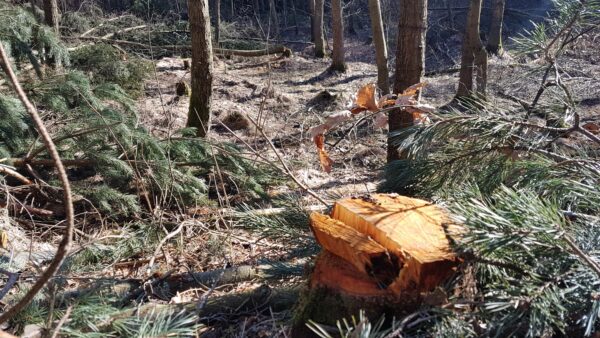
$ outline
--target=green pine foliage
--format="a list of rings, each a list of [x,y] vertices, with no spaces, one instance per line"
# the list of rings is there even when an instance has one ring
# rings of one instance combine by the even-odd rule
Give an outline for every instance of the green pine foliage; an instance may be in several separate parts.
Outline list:
[[[123,55],[114,47],[103,43],[78,48],[71,54],[72,68],[66,55],[62,60],[66,70],[38,81],[24,81],[23,85],[29,96],[51,126],[51,132],[63,160],[77,163],[69,171],[75,190],[80,196],[79,201],[86,209],[92,204],[96,210],[115,219],[137,215],[152,207],[180,208],[208,203],[209,183],[218,170],[226,182],[220,184],[235,193],[245,194],[250,198],[265,197],[263,188],[271,179],[271,174],[242,157],[235,146],[227,144],[214,145],[204,140],[193,137],[193,130],[183,129],[171,138],[163,140],[157,138],[139,124],[131,94],[136,94],[143,89],[143,81],[150,68],[149,62]],[[24,159],[33,150],[30,160],[49,159],[28,116],[20,103],[11,92],[0,94],[0,111],[4,117],[0,123],[0,153],[2,157]],[[62,57],[66,47],[29,12],[20,7],[2,3],[0,15],[7,20],[0,20],[0,39],[8,42],[15,57],[24,51],[16,47],[35,45],[45,51],[48,46],[56,59]],[[34,65],[40,62],[36,58],[44,53],[29,50]],[[52,182],[52,168],[38,168]]]
[[[533,113],[546,119],[542,121],[529,119],[533,112],[522,108],[501,108],[483,103],[467,104],[462,112],[455,111],[436,117],[434,124],[406,129],[393,136],[398,146],[406,151],[409,158],[389,164],[381,189],[428,198],[444,205],[465,225],[466,233],[456,242],[456,249],[465,260],[463,272],[473,268],[475,296],[461,291],[461,283],[470,278],[467,274],[459,276],[449,287],[450,301],[442,308],[422,308],[425,320],[413,318],[413,329],[402,332],[406,336],[466,337],[473,336],[498,337],[589,337],[599,330],[600,304],[597,292],[600,278],[589,261],[598,262],[600,243],[600,161],[597,143],[592,139],[570,129],[583,113],[575,103],[569,88],[561,84],[557,90],[543,97]],[[516,45],[523,55],[549,55],[536,73],[544,73],[544,69],[560,68],[562,53],[575,39],[600,22],[600,1],[579,2],[558,0],[555,14],[544,24],[538,24],[530,33],[519,38]],[[568,145],[558,141],[564,136],[572,140]]]
[[[93,84],[104,84],[109,83],[118,85],[122,88],[129,94],[135,97],[143,93],[143,84],[152,68],[151,62],[135,57],[130,57],[125,55],[116,48],[108,44],[99,43],[85,46],[75,49],[70,55],[73,67],[89,74]]]
[[[21,7],[10,4],[6,2],[0,2],[0,41],[5,45],[18,66],[25,62],[33,65],[39,77],[41,74],[41,65],[44,58],[51,58],[64,65],[68,65],[69,61],[67,49],[50,27],[39,23],[34,13]]]

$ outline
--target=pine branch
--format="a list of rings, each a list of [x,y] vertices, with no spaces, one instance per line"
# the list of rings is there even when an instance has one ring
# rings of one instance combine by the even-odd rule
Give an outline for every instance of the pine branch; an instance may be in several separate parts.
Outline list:
[[[71,244],[74,226],[74,213],[71,189],[66,172],[56,148],[46,128],[37,111],[24,92],[17,78],[12,69],[12,66],[2,44],[0,44],[0,54],[1,66],[5,73],[8,77],[23,104],[33,120],[35,125],[55,164],[63,189],[65,213],[66,213],[66,228],[61,242],[52,261],[42,275],[19,302],[0,315],[0,323],[4,323],[13,317],[30,303],[36,295],[59,269],[67,255]]]

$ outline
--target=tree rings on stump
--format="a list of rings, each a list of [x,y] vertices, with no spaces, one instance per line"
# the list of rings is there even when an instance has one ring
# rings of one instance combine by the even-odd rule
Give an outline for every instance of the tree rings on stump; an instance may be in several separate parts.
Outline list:
[[[385,314],[387,319],[416,310],[424,296],[433,291],[453,274],[458,264],[458,259],[451,247],[452,237],[460,235],[461,229],[444,209],[426,201],[392,194],[374,194],[361,197],[343,199],[335,203],[331,216],[315,213],[311,214],[311,228],[323,251],[317,258],[308,286],[296,309],[293,337],[311,337],[304,324],[309,320],[330,325],[343,318],[357,317],[360,310],[364,310],[368,317],[375,321]]]

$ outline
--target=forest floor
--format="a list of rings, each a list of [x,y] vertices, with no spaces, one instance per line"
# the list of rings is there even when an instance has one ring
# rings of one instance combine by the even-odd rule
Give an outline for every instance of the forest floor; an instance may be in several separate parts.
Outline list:
[[[216,146],[224,142],[237,144],[248,159],[259,160],[256,152],[276,163],[276,157],[260,131],[264,132],[291,169],[291,174],[326,200],[333,201],[343,196],[362,195],[376,192],[385,163],[387,130],[374,128],[370,121],[361,124],[332,148],[352,122],[327,134],[327,148],[334,163],[332,172],[328,174],[321,170],[316,149],[310,137],[309,129],[322,123],[329,114],[343,110],[351,103],[353,94],[363,85],[376,82],[377,75],[372,46],[359,39],[346,42],[348,69],[346,73],[328,72],[330,59],[315,59],[308,45],[295,45],[293,57],[287,58],[271,56],[252,58],[237,57],[214,59],[213,120],[209,140]],[[284,263],[296,269],[288,278],[257,279],[189,290],[173,295],[159,283],[154,284],[150,301],[158,303],[182,303],[253,290],[266,283],[271,287],[294,286],[303,284],[307,263],[318,251],[305,219],[295,226],[282,236],[270,236],[261,231],[253,231],[242,221],[233,221],[225,214],[239,205],[235,196],[219,196],[217,208],[192,208],[180,217],[188,224],[176,241],[164,246],[156,257],[157,275],[211,271],[217,269],[265,264]],[[190,82],[190,75],[181,58],[169,57],[155,61],[155,71],[145,85],[145,94],[136,101],[140,122],[160,138],[170,137],[186,124],[189,99],[176,96],[176,84],[181,81]],[[584,121],[600,123],[600,54],[595,46],[600,37],[596,36],[579,41],[569,53],[569,63],[560,63],[564,81],[572,88],[575,101],[585,108]],[[518,105],[510,96],[530,102],[539,86],[541,70],[533,64],[521,63],[508,54],[502,58],[491,58],[488,84],[490,106],[507,110]],[[281,312],[265,311],[249,311],[231,316],[224,314],[211,319],[212,327],[206,329],[206,337],[288,337],[291,313],[289,309]],[[117,262],[98,271],[87,271],[80,276],[108,277],[115,279],[157,280],[148,277],[149,256],[140,256]],[[456,71],[425,77],[428,84],[423,93],[423,101],[436,107],[442,107],[453,99],[458,80]],[[271,187],[269,194],[274,197],[286,196],[300,208],[321,207],[319,203],[291,183]],[[52,257],[52,247],[47,243],[30,243],[24,234],[10,234],[11,238],[23,237],[23,253],[30,246],[36,254]],[[86,287],[87,283],[72,278],[65,289],[76,290]],[[265,201],[251,207],[266,210],[279,206]],[[544,103],[552,103],[552,90],[559,90],[551,87]],[[442,68],[451,69],[457,65],[448,63]],[[111,230],[98,236],[111,237]],[[445,58],[457,59],[455,53]],[[247,117],[258,123],[255,127]],[[219,182],[208,182],[214,187]],[[459,50],[455,45],[451,50]]]
[[[348,70],[345,74],[328,72],[329,59],[313,59],[311,47],[297,48],[292,58],[270,56],[251,58],[238,57],[215,59],[215,71],[212,131],[209,138],[215,142],[232,142],[246,150],[249,158],[257,158],[248,146],[276,161],[261,133],[244,116],[256,121],[289,165],[294,176],[327,200],[334,200],[342,196],[361,195],[376,191],[385,162],[386,130],[375,129],[370,122],[364,123],[354,130],[334,148],[327,146],[334,163],[332,174],[327,174],[320,169],[317,153],[308,131],[310,127],[320,124],[329,113],[343,110],[351,103],[353,94],[364,84],[376,82],[377,75],[371,48],[362,41],[353,41],[347,44]],[[185,258],[190,268],[200,271],[221,267],[270,261],[282,261],[292,257],[296,260],[306,257],[296,253],[307,247],[315,248],[310,239],[303,239],[280,241],[233,227],[218,239],[204,233],[185,239]],[[183,60],[178,58],[164,58],[156,62],[156,75],[146,83],[146,97],[138,101],[141,122],[156,134],[163,137],[184,126],[187,117],[188,101],[176,99],[175,88],[177,81],[190,81],[190,73],[183,68]],[[490,58],[489,89],[491,105],[497,107],[515,107],[515,100],[506,99],[507,95],[530,101],[539,87],[539,71],[534,65],[520,64],[507,54],[503,58]],[[593,52],[593,39],[580,42],[571,53],[578,56],[562,66],[563,80],[573,87],[575,99],[586,109],[585,121],[599,121],[600,103],[596,98],[600,96],[600,55]],[[244,336],[269,337],[286,336],[289,312],[244,316],[212,330],[214,337],[244,332]],[[458,80],[457,72],[428,77],[422,100],[439,108],[452,100]],[[226,249],[219,257],[209,255],[205,245],[212,240],[220,242],[219,246]],[[295,187],[287,185],[274,188],[272,194],[303,194]],[[241,291],[261,284],[249,282],[227,287],[219,292]],[[328,143],[333,144],[342,136],[342,131],[332,131],[328,137]],[[300,200],[304,206],[319,205],[313,198],[304,196]],[[300,224],[307,238],[311,237],[307,226]],[[301,276],[284,282],[293,284],[301,281]],[[283,283],[275,280],[274,285]]]

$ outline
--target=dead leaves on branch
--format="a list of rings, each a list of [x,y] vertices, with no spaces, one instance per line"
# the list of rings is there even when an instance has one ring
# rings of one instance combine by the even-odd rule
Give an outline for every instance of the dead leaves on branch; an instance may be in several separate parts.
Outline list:
[[[324,123],[310,129],[310,133],[317,148],[322,169],[328,173],[331,171],[333,162],[325,149],[325,135],[328,131],[345,122],[353,119],[354,115],[365,112],[370,112],[374,118],[374,124],[376,128],[383,128],[388,124],[388,120],[386,112],[394,108],[401,109],[412,114],[413,124],[424,124],[430,122],[427,114],[433,111],[435,107],[420,103],[419,94],[420,90],[426,86],[425,82],[413,85],[400,94],[390,94],[379,97],[376,85],[372,83],[361,87],[354,96],[351,106],[346,110],[329,115]]]

